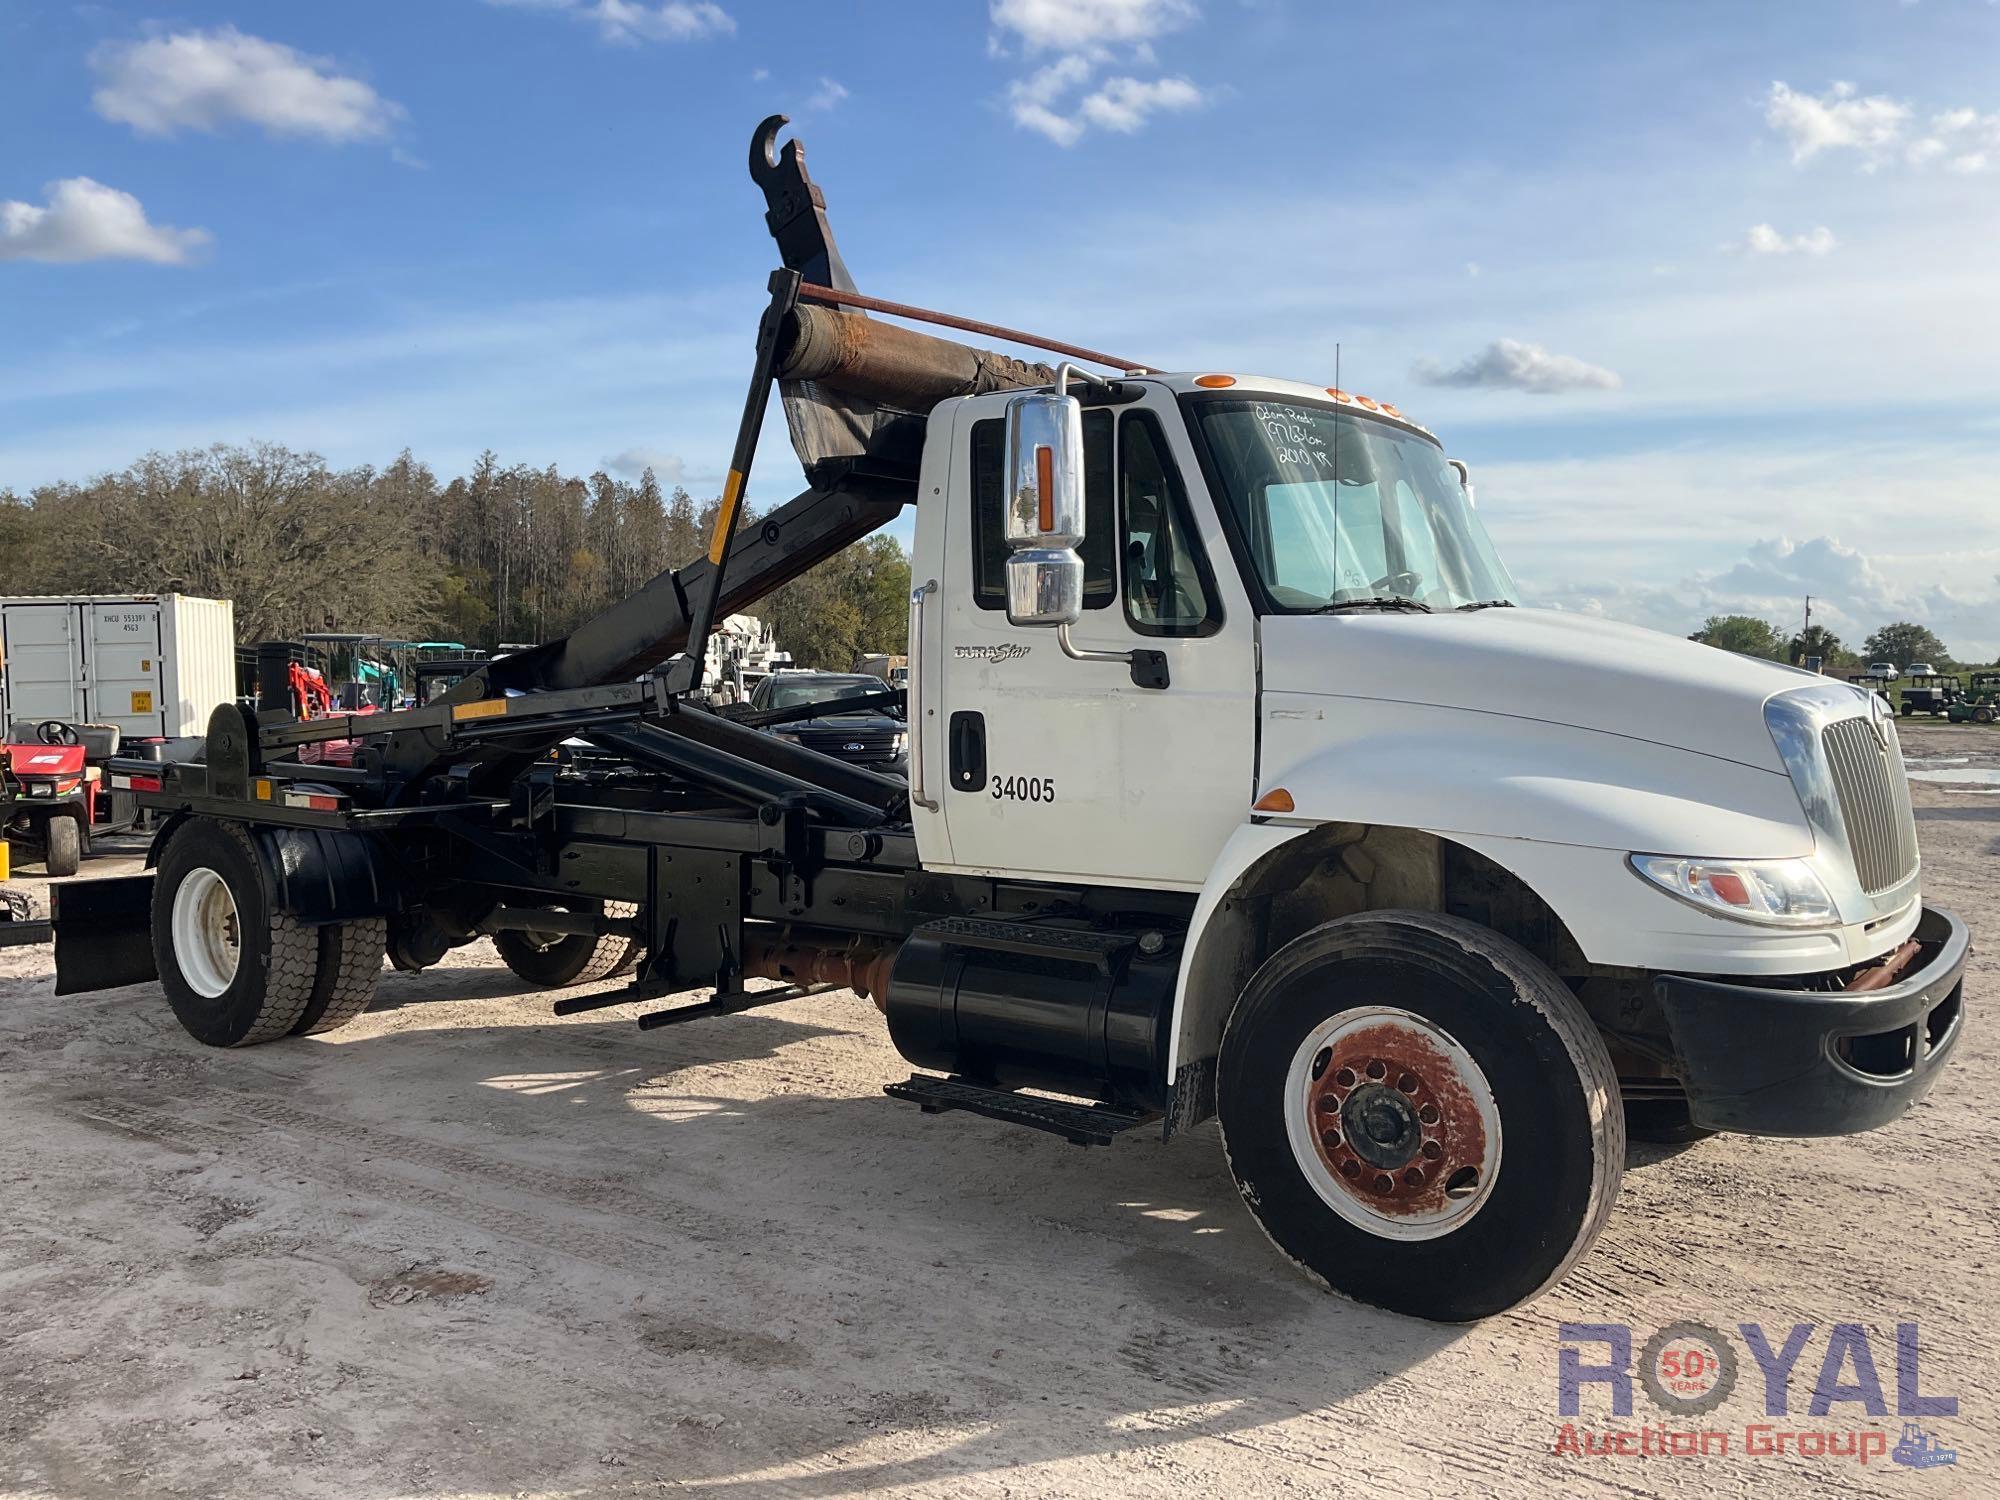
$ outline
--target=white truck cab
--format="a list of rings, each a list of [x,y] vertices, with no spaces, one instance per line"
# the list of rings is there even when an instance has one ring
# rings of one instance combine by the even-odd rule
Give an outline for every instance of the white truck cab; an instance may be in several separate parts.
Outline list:
[[[1661,1139],[1690,1139],[1716,1130],[1815,1135],[1883,1124],[1923,1094],[1957,1037],[1964,928],[1922,903],[1915,828],[1893,720],[1877,695],[1647,630],[1523,606],[1478,516],[1466,469],[1396,408],[1334,389],[1234,374],[1136,375],[1023,396],[1000,393],[945,402],[931,415],[920,486],[911,627],[914,829],[925,869],[1197,893],[1164,1044],[1175,1112],[1192,1120],[1218,1106],[1232,1135],[1230,1078],[1269,1061],[1229,1053],[1284,962],[1322,975],[1325,993],[1279,1026],[1336,1042],[1351,1021],[1374,1039],[1358,1078],[1388,1062],[1384,1150],[1344,1155],[1355,1138],[1291,1117],[1281,1133],[1295,1150],[1244,1190],[1282,1246],[1328,1276],[1324,1237],[1290,1239],[1265,1206],[1306,1185],[1341,1221],[1387,1239],[1441,1240],[1463,1221],[1457,1199],[1407,1209],[1383,1183],[1425,1165],[1410,1091],[1458,1098],[1470,1134],[1496,1146],[1512,1111],[1479,1049],[1424,1006],[1345,1003],[1335,975],[1375,952],[1388,994],[1430,947],[1505,973],[1488,940],[1533,967],[1552,1034],[1596,1033],[1573,1050],[1576,1077],[1615,1080],[1592,1117]],[[1342,1049],[1299,1043],[1277,1097],[1308,1094]],[[1496,1161],[1465,1161],[1462,1188],[1478,1202]],[[1598,1186],[1586,1173],[1570,1187],[1579,1230]]]

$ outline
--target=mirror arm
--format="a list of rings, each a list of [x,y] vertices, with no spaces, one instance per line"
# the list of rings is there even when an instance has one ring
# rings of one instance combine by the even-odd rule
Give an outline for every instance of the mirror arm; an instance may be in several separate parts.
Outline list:
[[[1133,684],[1143,688],[1165,689],[1171,684],[1167,662],[1164,652],[1150,650],[1104,651],[1079,647],[1072,642],[1069,623],[1063,623],[1055,627],[1058,643],[1065,655],[1073,660],[1129,664]]]
[[[1054,385],[1057,396],[1068,396],[1067,386],[1071,377],[1084,384],[1096,386],[1108,393],[1115,393],[1117,388],[1114,382],[1078,368],[1066,360],[1058,365]]]

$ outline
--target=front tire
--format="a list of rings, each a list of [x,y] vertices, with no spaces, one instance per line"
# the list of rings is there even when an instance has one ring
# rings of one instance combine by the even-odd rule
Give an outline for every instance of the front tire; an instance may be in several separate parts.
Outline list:
[[[152,907],[152,943],[161,984],[180,1024],[197,1040],[217,1048],[253,1045],[288,1035],[299,1023],[313,997],[319,968],[320,934],[273,907],[259,856],[246,829],[237,824],[199,816],[178,828],[159,860]]]
[[[65,877],[75,875],[80,868],[82,844],[79,822],[68,816],[59,814],[49,818],[45,826],[45,869],[50,877]]]
[[[1623,1171],[1625,1136],[1615,1071],[1594,1025],[1563,982],[1523,948],[1475,924],[1441,914],[1396,911],[1349,916],[1314,928],[1270,957],[1248,984],[1224,1032],[1218,1079],[1218,1111],[1232,1172],[1250,1210],[1279,1249],[1336,1292],[1402,1313],[1450,1323],[1477,1320],[1528,1301],[1562,1277],[1587,1250],[1608,1217]]]

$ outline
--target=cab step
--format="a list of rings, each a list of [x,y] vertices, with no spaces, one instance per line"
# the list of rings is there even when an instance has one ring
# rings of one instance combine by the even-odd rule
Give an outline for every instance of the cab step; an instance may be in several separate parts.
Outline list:
[[[917,1073],[904,1083],[884,1085],[885,1095],[918,1104],[926,1115],[958,1110],[1059,1135],[1073,1144],[1107,1146],[1121,1133],[1158,1117],[1105,1104],[1072,1101],[988,1087],[957,1077],[944,1078]]]
[[[977,917],[951,917],[923,924],[912,934],[956,947],[1084,963],[1110,975],[1119,960],[1137,945],[1134,934],[1107,933]]]

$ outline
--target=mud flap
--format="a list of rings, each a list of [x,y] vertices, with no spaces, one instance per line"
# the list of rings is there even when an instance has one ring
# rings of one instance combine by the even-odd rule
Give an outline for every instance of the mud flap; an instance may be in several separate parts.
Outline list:
[[[54,929],[58,995],[87,993],[155,980],[158,976],[151,943],[150,916],[154,874],[150,873],[61,883],[50,888],[51,920]]]

